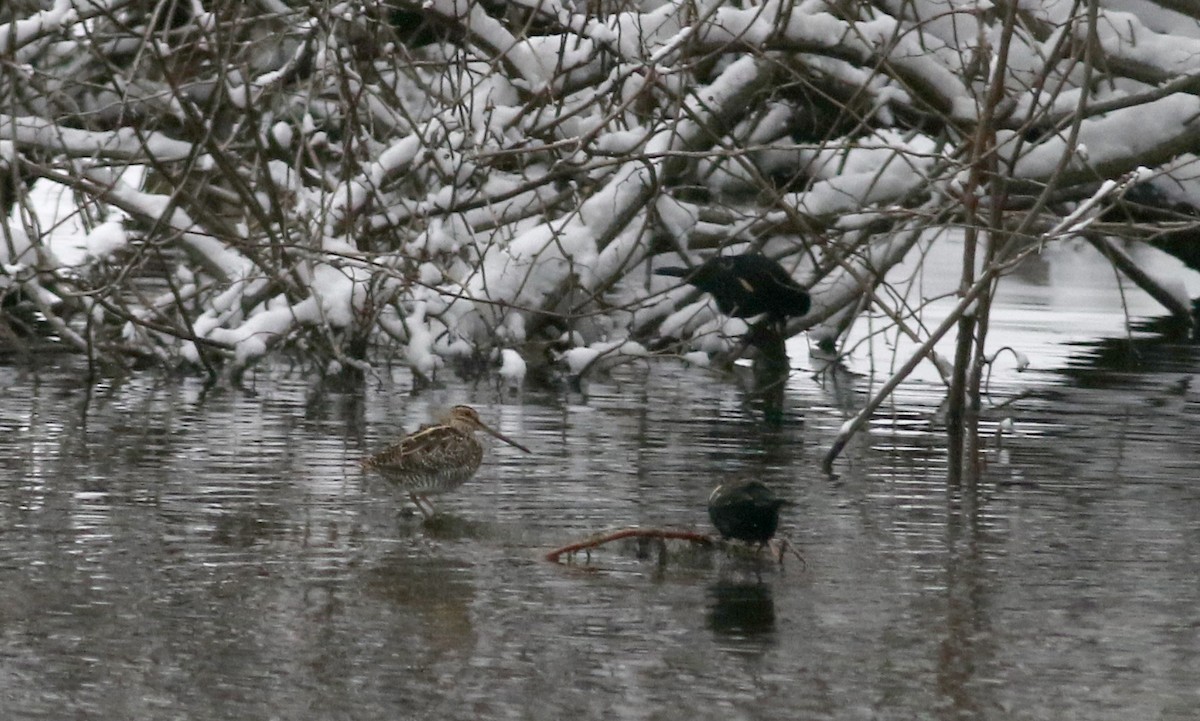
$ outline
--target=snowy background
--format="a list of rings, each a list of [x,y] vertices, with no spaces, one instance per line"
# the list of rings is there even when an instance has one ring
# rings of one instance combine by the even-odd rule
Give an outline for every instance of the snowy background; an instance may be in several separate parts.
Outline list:
[[[983,301],[1024,256],[1065,240],[1091,241],[1174,313],[1189,306],[1181,279],[1142,272],[1124,247],[1148,241],[1184,257],[1195,223],[1200,110],[1200,11],[1176,2],[888,2],[568,2],[564,0],[313,3],[291,8],[276,1],[154,4],[107,0],[7,3],[0,18],[0,169],[5,222],[0,248],[3,337],[53,341],[119,369],[155,364],[235,378],[262,359],[281,354],[323,373],[403,361],[420,380],[451,371],[521,381],[531,367],[583,372],[599,357],[628,357],[667,349],[699,362],[735,347],[745,324],[719,315],[707,296],[649,271],[722,253],[765,251],[814,292],[814,309],[788,329],[839,347],[865,311],[916,345],[929,336],[920,320],[929,301],[891,269],[949,244],[957,254],[964,235],[981,243],[962,287],[977,283]]]

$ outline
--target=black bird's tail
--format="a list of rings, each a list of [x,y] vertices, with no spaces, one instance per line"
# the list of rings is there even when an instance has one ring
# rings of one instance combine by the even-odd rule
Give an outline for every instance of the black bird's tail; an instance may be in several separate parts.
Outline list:
[[[677,277],[683,278],[688,276],[692,271],[689,269],[682,267],[662,267],[654,270],[654,274],[659,275]]]

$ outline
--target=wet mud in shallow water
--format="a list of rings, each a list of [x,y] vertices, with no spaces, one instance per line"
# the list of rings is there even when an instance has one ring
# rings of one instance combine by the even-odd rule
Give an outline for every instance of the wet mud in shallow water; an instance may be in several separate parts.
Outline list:
[[[819,459],[865,379],[815,380],[801,353],[772,420],[735,385],[669,361],[622,369],[586,385],[587,396],[527,390],[517,396],[458,386],[411,395],[405,381],[325,394],[288,378],[257,380],[257,395],[201,394],[199,384],[140,377],[83,394],[78,368],[0,369],[0,657],[0,705],[12,719],[440,718],[1191,719],[1200,697],[1200,617],[1195,580],[1200,576],[1199,391],[1190,381],[1200,362],[1192,343],[1139,337],[1133,349],[1125,340],[1065,347],[1059,367],[996,381],[992,400],[1028,395],[984,419],[991,438],[985,475],[976,485],[946,488],[936,385],[914,382],[849,451],[836,479],[818,473]],[[806,568],[670,546],[665,562],[618,545],[558,566],[543,561],[544,552],[573,539],[632,524],[710,530],[705,501],[717,482],[757,477],[793,503],[781,509],[780,529],[804,551]],[[359,458],[461,401],[477,406],[485,422],[531,447],[532,455],[492,442],[475,477],[439,501],[440,515],[427,525],[387,483],[358,469]]]

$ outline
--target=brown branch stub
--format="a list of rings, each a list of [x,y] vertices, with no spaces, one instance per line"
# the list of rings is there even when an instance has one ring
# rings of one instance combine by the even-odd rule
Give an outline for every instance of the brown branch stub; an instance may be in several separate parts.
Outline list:
[[[597,547],[604,544],[628,538],[641,538],[667,540],[682,540],[706,547],[714,546],[716,542],[712,537],[706,534],[690,530],[629,527],[620,530],[604,533],[554,549],[545,555],[546,561],[559,564],[562,554],[572,554]]]

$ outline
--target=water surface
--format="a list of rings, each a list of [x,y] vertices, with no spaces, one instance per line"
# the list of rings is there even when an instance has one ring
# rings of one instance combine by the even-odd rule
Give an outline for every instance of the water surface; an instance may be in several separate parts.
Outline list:
[[[835,479],[820,474],[820,456],[870,384],[864,375],[820,378],[798,342],[781,423],[768,425],[735,381],[670,360],[623,366],[574,390],[528,388],[518,393],[454,382],[413,395],[403,372],[348,390],[327,389],[281,373],[259,372],[251,393],[204,390],[199,382],[146,375],[85,389],[75,361],[0,369],[0,709],[13,719],[564,719],[1193,719],[1200,702],[1200,452],[1196,346],[1157,327],[1126,333],[1106,294],[1056,297],[1050,279],[1031,272],[997,310],[994,332],[1032,355],[1033,370],[998,367],[991,399],[1011,404],[985,412],[989,464],[979,484],[947,488],[934,375],[913,379],[839,462]],[[791,500],[781,526],[808,560],[805,568],[671,546],[665,559],[622,544],[560,566],[543,561],[545,551],[596,532],[633,524],[708,529],[703,503],[714,484],[731,477],[761,477]],[[471,402],[494,426],[531,447],[533,456],[493,443],[477,478],[439,502],[442,520],[426,526],[385,483],[359,472],[354,461],[456,402]],[[873,360],[860,353],[848,361],[859,374]]]

